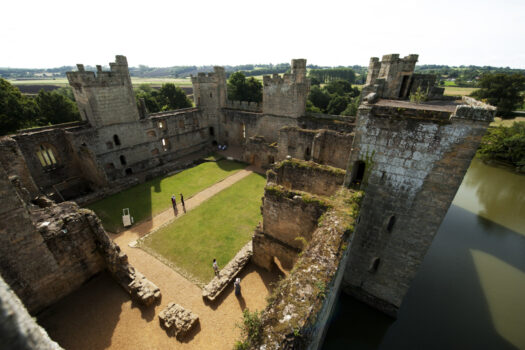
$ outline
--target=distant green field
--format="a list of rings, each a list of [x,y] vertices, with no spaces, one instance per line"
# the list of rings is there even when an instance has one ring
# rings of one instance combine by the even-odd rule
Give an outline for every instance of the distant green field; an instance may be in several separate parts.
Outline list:
[[[445,86],[445,90],[444,95],[453,96],[459,95],[460,96],[464,96],[469,95],[475,90],[477,90],[477,88],[462,87],[459,87]]]
[[[171,176],[156,178],[113,195],[91,204],[86,207],[92,209],[99,216],[105,229],[111,232],[118,232],[122,230],[122,208],[129,208],[131,215],[138,222],[151,217],[171,207],[171,197],[174,193],[179,201],[178,193],[182,193],[186,199],[242,169],[247,165],[227,160],[221,160],[217,162],[206,162]]]
[[[212,260],[216,258],[220,268],[224,267],[251,238],[256,225],[261,219],[260,207],[266,181],[264,176],[253,173],[243,179],[215,195],[172,223],[148,236],[140,243],[140,247],[155,255],[159,255],[173,265],[186,276],[203,285],[213,278]]]

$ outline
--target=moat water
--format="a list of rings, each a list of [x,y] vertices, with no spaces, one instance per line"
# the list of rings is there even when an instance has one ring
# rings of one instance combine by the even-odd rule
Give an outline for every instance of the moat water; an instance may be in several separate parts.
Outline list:
[[[516,174],[506,169],[488,166],[474,159],[455,198],[401,306],[396,321],[343,294],[340,298],[323,346],[323,350],[342,349],[525,349],[525,176]]]

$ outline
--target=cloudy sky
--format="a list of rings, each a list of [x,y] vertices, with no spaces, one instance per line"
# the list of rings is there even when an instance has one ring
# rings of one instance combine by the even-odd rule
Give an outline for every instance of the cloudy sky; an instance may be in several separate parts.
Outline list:
[[[254,1],[246,0],[150,0],[146,1],[96,0],[89,1],[27,0],[5,0],[0,3],[0,67],[53,67],[78,63],[107,65],[118,54],[126,55],[131,66],[142,64],[152,66],[265,63],[289,62],[293,58],[307,58],[309,63],[321,65],[367,65],[370,57],[391,53],[408,54],[417,52],[420,56],[419,64],[478,65],[507,66],[525,69],[525,0],[399,0],[337,1],[333,0],[301,1],[277,0]]]

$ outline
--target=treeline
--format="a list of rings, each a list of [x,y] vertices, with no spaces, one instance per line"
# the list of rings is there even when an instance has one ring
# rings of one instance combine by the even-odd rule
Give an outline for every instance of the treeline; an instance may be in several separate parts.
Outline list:
[[[150,84],[142,84],[137,88],[135,90],[135,96],[137,104],[140,110],[140,99],[143,98],[148,112],[153,113],[164,111],[191,107],[193,106],[192,102],[181,88],[171,83],[167,83],[162,85],[160,89],[153,89]]]
[[[80,116],[72,92],[70,88],[62,88],[49,92],[42,90],[35,96],[28,96],[21,94],[20,90],[4,79],[0,78],[0,135],[12,133],[24,128],[36,127],[75,121],[80,120]]]
[[[356,75],[353,69],[349,68],[331,68],[327,69],[310,69],[308,74],[311,80],[315,79],[316,82],[323,83],[328,83],[337,80],[343,80],[348,82],[352,84],[355,82]]]

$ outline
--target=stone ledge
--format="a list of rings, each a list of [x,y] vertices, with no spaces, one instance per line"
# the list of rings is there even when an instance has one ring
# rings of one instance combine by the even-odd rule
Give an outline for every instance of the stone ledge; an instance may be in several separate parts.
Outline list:
[[[168,304],[166,308],[160,312],[159,316],[160,323],[162,328],[166,329],[166,331],[174,336],[179,339],[185,336],[193,327],[199,320],[198,316],[190,311],[185,309],[181,306],[173,302]]]
[[[205,300],[213,301],[239,273],[249,261],[253,253],[252,243],[251,239],[220,272],[218,277],[216,276],[204,287],[202,295]]]

